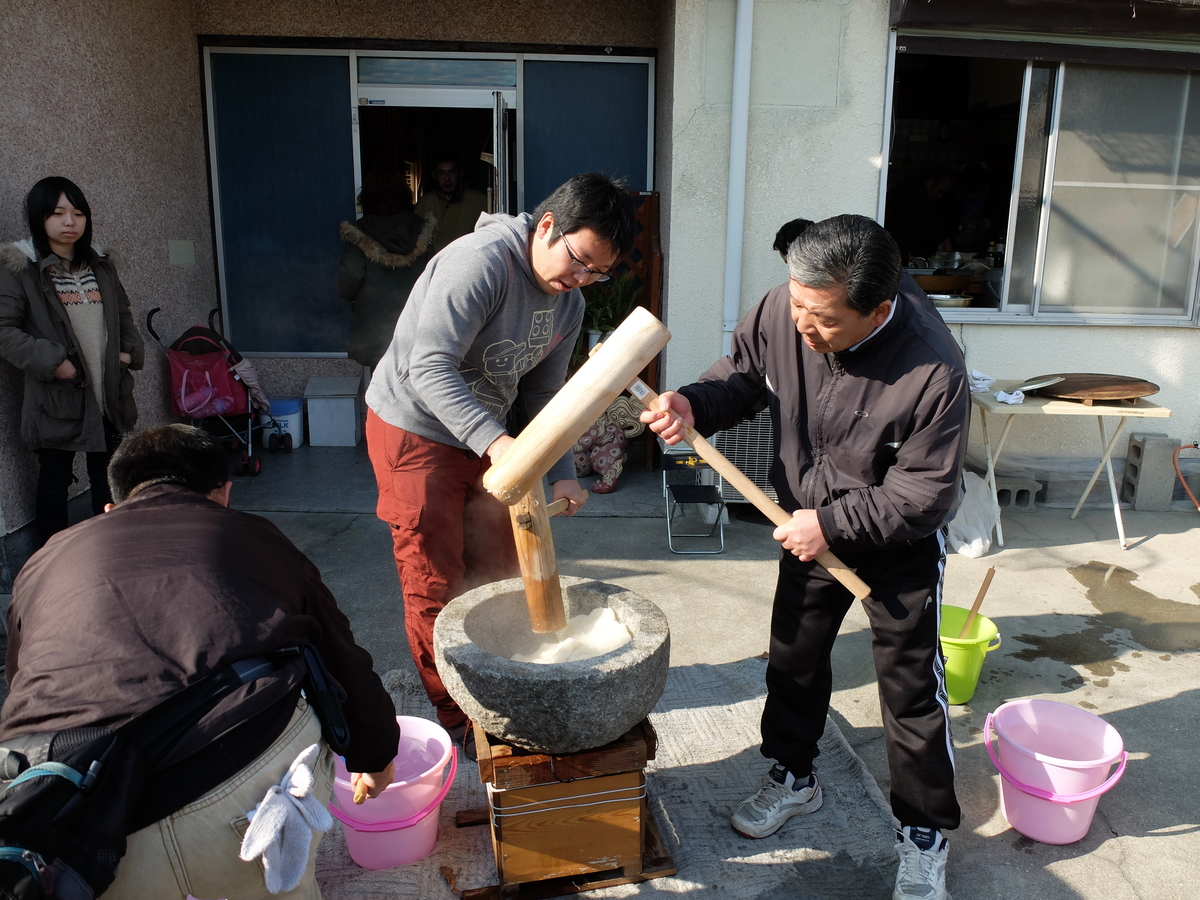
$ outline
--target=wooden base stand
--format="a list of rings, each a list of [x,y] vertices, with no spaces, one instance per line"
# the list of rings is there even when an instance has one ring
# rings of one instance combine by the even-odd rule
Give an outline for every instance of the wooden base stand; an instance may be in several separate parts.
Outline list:
[[[496,885],[462,891],[463,900],[490,900],[494,898],[546,898],[671,875],[676,871],[645,802],[645,765],[656,751],[656,734],[646,719],[618,740],[598,749],[563,755],[532,753],[505,743],[474,727],[481,780],[488,788],[489,808],[459,812],[457,826],[489,824],[499,879]]]

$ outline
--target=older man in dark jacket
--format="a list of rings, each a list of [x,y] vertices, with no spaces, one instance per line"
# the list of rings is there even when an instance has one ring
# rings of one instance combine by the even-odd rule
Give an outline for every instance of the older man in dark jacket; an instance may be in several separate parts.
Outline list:
[[[394,705],[315,567],[269,520],[228,508],[230,488],[224,451],[209,435],[188,425],[151,428],[128,437],[110,463],[109,478],[116,506],[56,536],[24,566],[13,587],[6,675],[11,690],[0,717],[0,738],[86,726],[117,727],[230,664],[306,644],[314,645],[348,697],[343,711],[352,736],[345,754],[347,766],[367,781],[372,797],[388,785],[399,739]],[[133,814],[127,853],[106,898],[269,897],[259,864],[237,858],[248,814],[305,750],[319,744],[312,767],[314,796],[327,804],[332,784],[332,756],[321,737],[321,725],[300,691],[304,669],[290,662],[231,693],[187,733],[153,773]],[[295,871],[297,883],[275,897],[318,898],[311,852]]]
[[[672,444],[681,433],[678,419],[662,414],[668,409],[706,435],[728,428],[770,406],[778,451],[770,474],[781,504],[794,518],[773,533],[783,549],[772,618],[762,753],[775,762],[758,792],[735,811],[732,826],[746,837],[760,838],[776,832],[791,816],[814,812],[823,802],[813,766],[832,694],[831,649],[854,597],[813,560],[831,548],[873,588],[864,605],[871,625],[891,777],[891,806],[902,827],[897,844],[901,860],[894,900],[944,900],[947,841],[939,832],[959,825],[943,666],[937,639],[945,549],[943,526],[958,502],[970,401],[962,354],[931,303],[909,278],[898,292],[902,265],[896,243],[872,219],[841,215],[810,226],[788,249],[791,282],[773,290],[736,326],[731,355],[720,360],[695,384],[662,395],[660,411],[643,413],[643,420]]]

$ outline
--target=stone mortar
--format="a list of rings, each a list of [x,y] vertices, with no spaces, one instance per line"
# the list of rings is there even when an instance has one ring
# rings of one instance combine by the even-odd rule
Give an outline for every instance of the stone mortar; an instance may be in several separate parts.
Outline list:
[[[459,706],[488,733],[525,749],[553,753],[567,753],[596,748],[616,740],[648,714],[664,691],[669,665],[669,629],[665,615],[654,603],[617,585],[567,575],[559,578],[568,619],[606,605],[631,632],[634,639],[621,648],[591,659],[555,664],[522,663],[507,658],[513,654],[530,652],[555,636],[533,634],[521,578],[488,584],[452,600],[438,616],[434,631],[434,646],[438,670],[447,689]]]

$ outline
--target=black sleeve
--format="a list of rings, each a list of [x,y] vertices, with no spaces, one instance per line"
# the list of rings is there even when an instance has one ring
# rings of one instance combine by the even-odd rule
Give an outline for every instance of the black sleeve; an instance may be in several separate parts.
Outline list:
[[[721,358],[704,373],[697,382],[678,389],[691,403],[697,431],[706,436],[731,428],[743,421],[754,418],[767,404],[764,355],[765,345],[764,323],[766,300],[754,307],[738,324],[733,334],[730,355]]]
[[[378,772],[383,770],[396,755],[399,737],[394,704],[374,670],[372,656],[356,643],[347,618],[338,607],[332,594],[322,581],[315,566],[306,559],[310,596],[306,611],[320,624],[321,634],[317,647],[329,672],[346,691],[347,699],[343,708],[351,736],[351,743],[345,754],[347,768],[353,772]]]

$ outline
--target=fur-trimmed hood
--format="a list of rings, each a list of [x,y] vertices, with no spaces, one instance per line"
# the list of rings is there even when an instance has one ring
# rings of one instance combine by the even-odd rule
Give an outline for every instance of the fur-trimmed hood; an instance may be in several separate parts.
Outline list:
[[[27,238],[20,241],[0,244],[0,264],[15,274],[20,272],[28,263],[37,263],[38,259],[32,238]],[[116,251],[111,248],[93,243],[92,248],[96,258],[102,258],[115,267],[119,267],[122,263],[122,259]]]
[[[402,253],[392,251],[378,239],[357,226],[345,221],[340,224],[340,235],[344,241],[360,249],[368,261],[390,268],[405,268],[410,266],[426,253],[430,246],[438,225],[436,216],[429,214],[425,219],[412,250]]]

